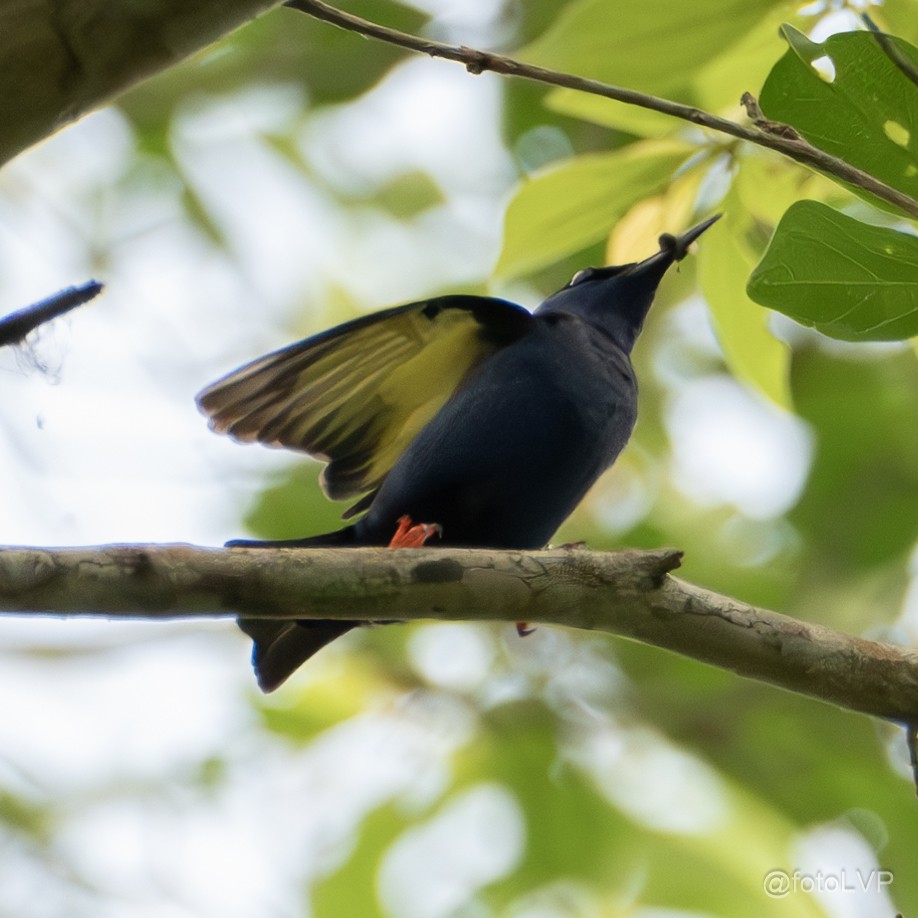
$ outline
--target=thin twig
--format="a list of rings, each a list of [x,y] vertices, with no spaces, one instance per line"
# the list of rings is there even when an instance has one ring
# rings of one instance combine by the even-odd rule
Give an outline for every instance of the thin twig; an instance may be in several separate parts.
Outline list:
[[[885,34],[867,13],[862,15],[862,19],[886,56],[909,81],[918,86],[918,72],[912,62],[908,60],[892,40],[892,36]]]
[[[739,124],[695,107],[598,81],[528,64],[506,56],[462,46],[449,45],[376,24],[335,8],[319,0],[287,0],[286,6],[353,32],[417,52],[463,64],[470,73],[477,74],[487,71],[580,91],[655,111],[774,150],[797,162],[832,176],[848,184],[862,188],[914,218],[918,218],[918,201],[855,166],[816,147],[801,137]]]
[[[0,611],[16,614],[161,618],[241,615],[248,618],[373,620],[414,619],[528,621],[595,630],[628,637],[846,708],[905,724],[918,722],[918,652],[899,646],[867,641],[719,595],[668,575],[679,563],[682,553],[669,549],[604,553],[566,549],[530,553],[448,549],[207,549],[184,545],[126,545],[66,549],[0,548]]]
[[[916,794],[918,794],[918,722],[913,721],[906,724],[906,738],[913,778],[916,789]]]
[[[10,314],[0,320],[0,347],[21,344],[28,335],[39,326],[84,304],[98,295],[103,290],[103,285],[96,281],[90,281],[80,286],[67,288],[45,299]]]

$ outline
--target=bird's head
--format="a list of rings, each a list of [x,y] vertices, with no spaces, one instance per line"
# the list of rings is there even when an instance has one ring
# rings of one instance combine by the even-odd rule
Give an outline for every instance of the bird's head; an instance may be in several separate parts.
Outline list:
[[[631,351],[654,297],[657,287],[668,268],[675,262],[685,257],[689,245],[714,223],[721,215],[715,215],[679,236],[664,234],[659,239],[659,252],[640,262],[617,266],[587,268],[577,272],[568,284],[545,300],[536,310],[537,315],[564,313],[575,316],[604,331],[627,353]]]

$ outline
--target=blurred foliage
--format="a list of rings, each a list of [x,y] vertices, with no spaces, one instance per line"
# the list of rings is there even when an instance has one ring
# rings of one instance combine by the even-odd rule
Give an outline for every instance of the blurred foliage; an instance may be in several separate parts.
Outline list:
[[[275,697],[245,697],[257,719],[175,781],[195,802],[230,785],[243,763],[252,766],[244,793],[269,799],[284,849],[287,811],[305,820],[332,795],[350,830],[323,835],[295,870],[285,858],[264,915],[550,918],[661,914],[813,916],[853,914],[842,904],[801,891],[770,899],[761,886],[770,869],[795,870],[803,843],[829,828],[864,845],[863,869],[892,869],[894,884],[859,912],[886,916],[918,910],[918,823],[900,730],[644,646],[542,629],[523,641],[508,627],[422,625],[360,630],[324,652]],[[603,99],[507,81],[500,127],[518,182],[506,209],[503,245],[491,283],[500,293],[514,281],[535,302],[586,262],[635,260],[656,246],[656,236],[719,209],[726,215],[663,286],[636,353],[643,412],[631,447],[557,536],[597,547],[678,545],[686,550],[685,577],[796,616],[865,634],[916,634],[903,608],[918,531],[918,371],[909,345],[830,342],[819,331],[856,339],[913,335],[918,268],[902,224],[844,187],[763,151]],[[902,189],[914,193],[915,89],[873,35],[847,32],[817,44],[804,36],[840,5],[704,0],[689,4],[545,0],[501,5],[493,28],[528,61],[659,93],[737,118],[740,94],[761,88],[764,112]],[[184,220],[215,248],[229,249],[226,221],[175,155],[175,122],[217,97],[238,98],[257,84],[297,102],[257,138],[307,186],[321,189],[358,234],[372,217],[405,231],[451,202],[441,180],[413,166],[372,186],[324,181],[300,143],[320,109],[346,112],[384,79],[404,55],[285,9],[242,29],[206,54],[134,90],[118,104],[132,127],[137,171],[165,169],[180,187]],[[762,426],[787,424],[813,443],[800,486],[762,513],[725,494],[695,494],[681,474],[677,444],[684,394],[712,382],[745,401]],[[336,528],[341,507],[324,500],[312,462],[276,474],[239,518],[259,537],[294,537]],[[6,847],[48,848],[57,824],[107,798],[132,799],[138,788],[112,786],[92,800],[30,791],[4,777],[0,805]],[[306,312],[300,289],[289,292],[291,333],[304,333],[352,315],[356,303],[328,283]],[[913,0],[891,0],[870,15],[903,38],[894,47],[913,61],[918,7]],[[354,0],[347,9],[399,29],[422,31],[426,17],[407,6],[379,0]],[[324,749],[348,751],[316,784],[273,786],[260,775],[315,773]],[[402,777],[371,793],[394,748]],[[822,55],[835,61],[835,81],[827,83],[810,65]],[[65,868],[46,867],[51,883],[75,882]],[[391,267],[413,277],[415,249]],[[733,460],[756,467],[755,442]],[[851,279],[870,279],[865,295],[851,297]],[[461,239],[450,239],[447,255],[461,261]],[[841,294],[825,282],[847,279]]]
[[[812,426],[818,442],[810,483],[790,517],[814,555],[812,567],[832,571],[839,575],[893,563],[902,570],[918,535],[918,425],[912,424],[918,387],[918,367],[912,353],[884,354],[879,360],[843,359],[810,347],[799,351],[794,361],[793,382],[799,412]]]

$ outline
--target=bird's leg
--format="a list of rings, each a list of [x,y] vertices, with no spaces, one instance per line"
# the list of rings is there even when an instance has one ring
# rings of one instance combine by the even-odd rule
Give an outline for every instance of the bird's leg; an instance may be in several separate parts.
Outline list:
[[[427,523],[415,524],[408,515],[402,515],[398,521],[398,527],[389,544],[388,548],[420,548],[434,535],[442,536],[442,527],[438,524],[431,524]]]

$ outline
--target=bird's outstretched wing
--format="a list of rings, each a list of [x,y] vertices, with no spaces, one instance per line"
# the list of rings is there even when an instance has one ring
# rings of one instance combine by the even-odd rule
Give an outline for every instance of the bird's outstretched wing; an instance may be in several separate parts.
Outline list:
[[[199,407],[210,419],[211,428],[246,443],[254,441],[303,451],[328,462],[321,482],[330,499],[349,499],[375,490],[411,440],[436,413],[471,370],[501,348],[524,336],[532,328],[532,314],[513,303],[493,298],[457,295],[436,298],[378,312],[349,322],[255,360],[204,389],[197,397]],[[366,507],[362,500],[354,511]]]

